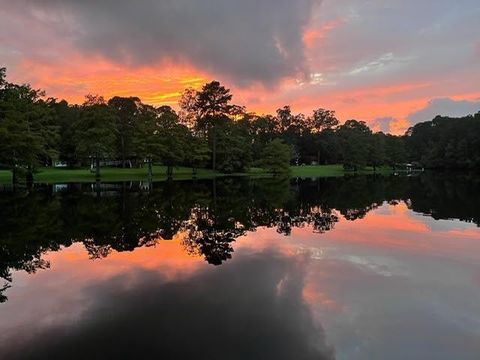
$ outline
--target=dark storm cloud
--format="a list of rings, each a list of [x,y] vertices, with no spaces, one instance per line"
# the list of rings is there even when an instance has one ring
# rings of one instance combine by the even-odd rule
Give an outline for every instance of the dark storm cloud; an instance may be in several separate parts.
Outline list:
[[[41,11],[58,15],[53,22],[58,27],[58,19],[66,20],[73,30],[72,41],[83,49],[102,54],[115,61],[135,65],[149,65],[165,58],[192,63],[197,67],[232,78],[242,85],[257,81],[269,85],[286,76],[307,74],[305,51],[302,38],[304,28],[309,22],[312,9],[317,0],[152,0],[133,1],[129,0],[23,0],[32,11]]]
[[[93,304],[74,324],[43,328],[38,324],[33,323],[30,333],[35,334],[28,340],[11,333],[12,341],[7,341],[0,354],[10,359],[22,358],[51,359],[85,359],[89,358],[110,359],[128,358],[133,359],[155,358],[178,359],[313,359],[317,360],[334,358],[333,352],[326,344],[323,330],[313,322],[311,313],[302,296],[305,268],[305,263],[279,255],[265,253],[246,257],[218,268],[213,268],[177,282],[168,282],[156,273],[143,271],[124,275],[98,284],[86,290],[86,296]]]

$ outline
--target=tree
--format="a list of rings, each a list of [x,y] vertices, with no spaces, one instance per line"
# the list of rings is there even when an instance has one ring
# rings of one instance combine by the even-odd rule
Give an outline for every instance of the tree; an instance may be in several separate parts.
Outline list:
[[[187,88],[183,92],[179,101],[179,105],[180,109],[179,114],[179,119],[181,123],[185,125],[191,129],[195,129],[196,123],[199,118],[198,110],[197,105],[197,99],[198,93],[195,89],[191,88]]]
[[[189,131],[187,127],[179,122],[178,116],[172,108],[168,106],[163,106],[157,109],[158,116],[158,120],[157,124],[158,128],[158,132],[161,138],[162,149],[160,156],[162,163],[167,166],[167,176],[170,178],[173,174],[173,167],[178,165],[184,161],[186,154],[187,142]]]
[[[262,151],[266,144],[274,139],[279,136],[277,129],[277,123],[275,117],[270,115],[262,116],[254,116],[249,116],[248,123],[250,131],[250,135],[252,139],[252,152],[255,159],[259,159]]]
[[[202,91],[194,92],[188,89],[184,94],[180,103],[183,112],[190,115],[184,115],[188,119],[195,118],[195,130],[201,133],[208,138],[212,152],[212,169],[216,171],[217,165],[217,132],[219,126],[229,121],[230,117],[237,114],[242,109],[231,104],[232,96],[230,90],[221,85],[218,81],[213,81],[202,86]]]
[[[418,162],[424,167],[438,169],[480,169],[480,116],[478,112],[476,115],[471,115],[460,118],[453,118],[438,116],[431,121],[417,124],[407,132],[406,141],[409,152],[408,156],[410,160]]]
[[[242,123],[230,121],[218,127],[217,144],[218,159],[217,157],[217,170],[218,170],[224,173],[235,173],[244,172],[251,166],[251,142],[248,130]]]
[[[133,150],[133,140],[135,128],[135,119],[139,111],[141,104],[139,97],[120,97],[116,96],[109,100],[108,104],[114,111],[116,115],[117,129],[117,143],[118,150],[122,163],[122,168],[124,168],[126,163],[127,158],[131,157]]]
[[[275,139],[266,145],[263,152],[262,157],[259,164],[264,168],[275,175],[288,173],[290,168],[291,150],[290,146],[285,143],[279,139]]]
[[[276,112],[277,116],[277,121],[278,127],[280,132],[285,133],[294,123],[294,117],[290,106],[284,106],[283,108],[279,108]]]
[[[58,140],[55,145],[58,155],[59,160],[66,163],[70,168],[77,164],[78,160],[78,156],[76,150],[74,138],[75,124],[78,120],[80,110],[79,109],[78,105],[69,105],[67,101],[63,100],[58,102],[56,99],[49,99],[48,106],[56,113],[56,125],[59,131],[59,135]]]
[[[338,134],[333,129],[327,129],[316,135],[317,157],[318,164],[336,164],[340,162],[342,157],[342,153]]]
[[[200,92],[198,92],[196,99],[195,107],[198,111],[199,117],[208,122],[212,117],[225,116],[230,115],[232,108],[231,101],[233,96],[230,92],[230,90],[221,85],[218,81],[212,81],[212,82],[205,84]]]
[[[28,85],[17,85],[6,82],[5,77],[5,69],[0,69],[0,162],[10,168],[12,172],[12,180],[15,185],[18,181],[19,172],[26,172],[28,182],[33,180],[33,171],[37,165],[50,161],[56,155],[55,146],[58,136],[58,129],[55,125],[55,114],[42,99],[44,95],[43,91],[33,89]]]
[[[204,167],[207,165],[210,158],[210,150],[208,144],[204,138],[192,135],[190,132],[189,137],[187,144],[188,146],[187,159],[188,163],[192,168],[192,173],[194,177],[197,175],[197,169]]]
[[[367,164],[370,147],[370,138],[372,132],[364,121],[349,120],[338,128],[337,133],[340,138],[342,150],[343,163],[345,168],[356,171]]]
[[[134,143],[137,155],[147,160],[149,168],[149,178],[153,177],[152,166],[153,161],[159,161],[167,166],[167,174],[170,178],[173,174],[173,167],[183,163],[187,163],[192,166],[194,173],[196,173],[196,168],[203,165],[205,158],[209,159],[209,150],[204,139],[193,135],[185,125],[181,123],[179,118],[175,111],[169,106],[164,106],[157,108],[149,106],[143,106],[140,112],[136,126],[135,139]]]
[[[100,177],[100,160],[107,158],[113,155],[115,151],[115,143],[117,135],[117,129],[115,125],[116,121],[115,115],[105,102],[102,96],[87,95],[85,103],[82,105],[79,119],[75,126],[75,139],[78,155],[84,159],[93,159],[95,163],[96,177],[98,180]]]
[[[405,141],[404,137],[395,136],[391,135],[386,135],[385,140],[385,162],[394,169],[397,164],[405,163],[407,160],[407,153],[405,145]]]
[[[6,83],[6,68],[4,67],[0,67],[0,90],[3,89]]]
[[[323,109],[324,108],[320,108],[313,111],[313,114],[309,121],[312,132],[318,133],[326,130],[330,130],[334,128],[339,125],[339,122],[335,115],[335,111]]]
[[[160,160],[161,155],[165,150],[165,146],[162,142],[162,135],[159,130],[158,121],[158,110],[151,106],[144,105],[140,108],[135,125],[133,143],[136,156],[147,161],[148,167],[148,177],[151,181],[153,177],[153,162],[159,160]]]
[[[384,164],[386,159],[385,146],[386,141],[385,138],[385,134],[381,133],[372,134],[370,137],[370,149],[368,155],[368,162],[373,168],[374,172],[376,171],[377,167]]]

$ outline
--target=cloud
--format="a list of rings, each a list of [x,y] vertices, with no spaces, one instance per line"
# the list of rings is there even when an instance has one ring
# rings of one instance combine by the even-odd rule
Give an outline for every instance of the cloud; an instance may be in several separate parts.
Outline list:
[[[146,0],[135,1],[125,0],[82,1],[72,0],[21,0],[15,5],[5,5],[20,12],[26,10],[46,28],[54,28],[58,38],[69,41],[84,52],[102,55],[118,63],[136,66],[158,64],[165,59],[192,64],[201,69],[230,78],[240,85],[248,85],[257,81],[272,86],[285,77],[305,76],[309,73],[306,64],[303,33],[310,20],[311,11],[319,0],[203,0],[182,0],[168,1]]]
[[[377,118],[375,119],[369,124],[374,131],[380,131],[385,133],[389,133],[391,128],[390,124],[396,120],[392,117],[385,117],[381,118]]]
[[[380,118],[376,118],[369,122],[369,126],[375,131],[380,131],[384,133],[388,133],[396,135],[403,135],[407,131],[410,126],[410,122],[406,119],[391,117],[382,117]]]
[[[349,75],[356,75],[367,72],[377,71],[381,69],[389,64],[394,61],[394,54],[392,53],[386,53],[388,54],[384,54],[377,59],[369,62],[368,63],[355,68],[349,72]]]
[[[169,281],[156,272],[140,270],[127,273],[86,288],[80,299],[88,299],[87,303],[73,304],[82,308],[88,305],[80,317],[72,323],[57,324],[53,321],[32,322],[27,335],[22,327],[19,334],[11,333],[0,348],[0,356],[7,358],[83,359],[92,357],[111,359],[125,358],[212,359],[334,359],[333,349],[327,346],[323,329],[313,321],[311,312],[303,298],[303,291],[306,269],[305,259],[295,259],[271,252],[244,257],[241,261],[233,261],[221,268],[209,269],[177,281]]]
[[[0,63],[7,66],[9,81],[26,82],[46,90],[49,95],[77,102],[88,92],[112,95],[138,95],[150,103],[158,105],[166,94],[180,94],[195,77],[203,82],[215,79],[222,81],[235,95],[234,101],[257,112],[274,112],[276,108],[290,103],[297,111],[307,113],[319,106],[335,109],[341,120],[355,118],[367,121],[390,116],[406,124],[408,114],[424,106],[427,100],[440,97],[471,98],[480,96],[478,85],[480,78],[480,43],[477,35],[480,29],[478,0],[462,0],[453,4],[451,0],[426,1],[358,0],[181,0],[98,0],[0,0]],[[169,97],[165,103],[174,104],[177,98]],[[187,86],[181,83],[182,78],[188,80]]]
[[[408,118],[382,117],[376,118],[369,123],[374,131],[381,131],[385,133],[390,133],[398,135],[404,134],[408,128],[418,123],[432,120],[438,115],[442,116],[459,117],[477,113],[480,109],[480,99],[476,100],[457,100],[449,98],[437,98],[429,101],[425,107],[408,115]]]
[[[412,125],[421,122],[429,121],[436,117],[437,115],[455,117],[462,117],[467,115],[474,114],[480,110],[480,99],[474,100],[456,100],[449,98],[437,98],[430,101],[426,107],[409,115],[408,118]]]
[[[453,5],[451,0],[438,0],[433,7],[431,1],[419,2],[415,0],[394,1],[390,0],[357,1],[353,0],[324,1],[316,17],[312,20],[311,27],[319,28],[333,19],[342,18],[341,25],[334,28],[315,44],[310,44],[311,52],[309,56],[312,60],[310,65],[314,72],[323,72],[326,78],[347,87],[399,82],[408,79],[422,82],[456,76],[467,68],[471,74],[479,69],[478,57],[473,55],[472,48],[478,41],[480,6],[476,0],[463,0]]]

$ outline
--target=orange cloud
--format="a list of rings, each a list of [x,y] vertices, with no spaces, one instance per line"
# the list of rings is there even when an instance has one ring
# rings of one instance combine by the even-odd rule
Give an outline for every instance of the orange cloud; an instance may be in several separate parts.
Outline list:
[[[303,36],[303,42],[307,48],[311,48],[318,44],[322,40],[326,37],[327,34],[342,24],[345,21],[341,18],[337,18],[327,22],[318,28],[310,28],[305,30]]]
[[[137,267],[143,269],[159,271],[168,279],[172,279],[178,276],[190,274],[206,264],[202,257],[191,255],[186,252],[181,242],[181,234],[178,234],[173,240],[169,241],[159,240],[155,247],[144,247],[138,248],[133,252],[119,252],[113,251],[107,258],[94,261],[88,259],[86,251],[82,244],[76,244],[60,252],[50,252],[44,258],[49,261],[59,270],[65,268],[76,269],[80,271],[70,270],[76,273],[75,277],[84,281],[91,279],[107,279],[125,271],[126,268],[133,268]]]
[[[146,103],[154,105],[176,105],[184,89],[188,87],[198,88],[213,77],[185,64],[177,64],[162,62],[155,66],[134,68],[122,65],[115,64],[100,57],[88,60],[80,56],[75,56],[69,61],[69,65],[42,63],[26,60],[22,61],[17,67],[13,75],[19,82],[30,82],[34,87],[46,90],[48,96],[64,99],[72,103],[82,103],[86,94],[99,94],[108,99],[114,96],[138,96]]]

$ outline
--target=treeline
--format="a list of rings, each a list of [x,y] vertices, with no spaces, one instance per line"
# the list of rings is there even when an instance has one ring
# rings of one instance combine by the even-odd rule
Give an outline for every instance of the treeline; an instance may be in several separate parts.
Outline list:
[[[291,164],[344,164],[345,168],[355,171],[366,166],[392,166],[415,161],[421,167],[480,169],[480,113],[461,119],[436,118],[432,121],[416,125],[401,137],[372,131],[364,121],[350,120],[340,124],[333,111],[320,108],[313,111],[311,115],[294,114],[288,105],[278,110],[275,115],[259,115],[247,112],[245,108],[233,104],[231,91],[215,81],[204,85],[201,90],[187,89],[180,100],[178,113],[169,106],[154,107],[143,103],[136,97],[115,97],[107,101],[101,96],[87,95],[83,105],[74,105],[51,98],[46,98],[44,93],[28,86],[6,82],[6,69],[0,69],[0,166],[12,170],[14,183],[22,173],[31,181],[38,166],[52,166],[59,161],[69,167],[91,165],[99,178],[102,164],[123,167],[147,166],[151,177],[153,163],[166,165],[169,177],[177,166],[190,166],[194,174],[198,168],[209,168],[222,173],[241,173],[255,165],[273,173],[287,172]]]
[[[454,119],[447,117],[438,116],[431,121],[417,124],[408,131],[406,137],[407,141],[406,143],[412,158],[428,168],[455,169],[480,169],[480,111],[474,115]]]

